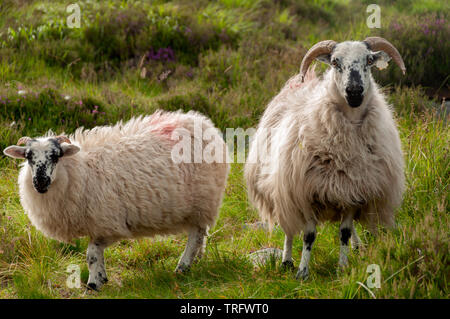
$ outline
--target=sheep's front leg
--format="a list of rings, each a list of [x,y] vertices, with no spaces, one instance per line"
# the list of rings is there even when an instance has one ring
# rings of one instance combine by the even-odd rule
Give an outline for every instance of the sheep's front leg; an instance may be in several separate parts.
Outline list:
[[[294,265],[292,259],[292,252],[293,236],[291,235],[287,235],[286,233],[285,238],[283,250],[282,261],[283,268],[288,269],[293,269]]]
[[[316,222],[309,222],[304,231],[303,242],[303,246],[301,260],[299,268],[295,278],[306,280],[309,276],[309,263],[313,244],[316,238]]]
[[[340,228],[340,248],[339,265],[342,269],[348,265],[349,241],[352,236],[352,232],[356,232],[354,230],[353,219],[354,213],[347,213],[344,217],[341,223]]]
[[[108,281],[106,274],[104,259],[104,249],[108,246],[100,240],[93,240],[88,244],[87,256],[87,260],[89,271],[89,277],[87,286],[91,289],[96,290],[100,289],[102,285]]]
[[[197,253],[201,251],[203,246],[206,234],[206,230],[204,228],[196,227],[191,230],[188,235],[188,239],[187,244],[174,272],[181,273],[188,271]]]

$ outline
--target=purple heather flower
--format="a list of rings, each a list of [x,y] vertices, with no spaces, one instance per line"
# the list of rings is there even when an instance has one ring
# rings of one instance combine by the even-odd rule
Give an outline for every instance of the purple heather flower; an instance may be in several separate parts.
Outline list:
[[[158,61],[162,60],[163,61],[174,61],[175,59],[175,55],[173,49],[169,47],[165,48],[159,48],[156,52],[154,49],[150,49],[146,56],[147,56],[148,59]]]
[[[444,24],[445,23],[445,19],[443,18],[437,18],[435,22],[435,24],[439,26]]]
[[[430,33],[428,25],[424,24],[420,25],[422,26],[422,30],[425,35],[428,35],[429,31]]]
[[[393,27],[395,31],[399,31],[401,29],[401,25],[395,22],[392,24],[392,28]]]

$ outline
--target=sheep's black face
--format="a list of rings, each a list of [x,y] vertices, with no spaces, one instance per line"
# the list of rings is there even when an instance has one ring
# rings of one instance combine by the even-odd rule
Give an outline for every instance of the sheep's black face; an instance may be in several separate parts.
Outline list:
[[[33,185],[37,192],[42,193],[46,193],[48,190],[55,177],[55,169],[59,159],[64,154],[60,145],[55,139],[49,139],[44,142],[32,142],[25,152],[25,156],[31,169]]]
[[[350,107],[355,108],[361,106],[370,88],[371,82],[371,68],[377,63],[383,64],[389,61],[390,57],[382,51],[372,52],[364,42],[346,41],[346,42],[338,43],[331,54],[319,56],[318,59],[331,65],[334,69],[334,81],[340,94],[347,102]]]
[[[50,186],[54,181],[56,177],[57,164],[60,158],[64,156],[71,156],[75,154],[80,150],[77,146],[70,144],[60,144],[56,138],[40,138],[38,139],[29,139],[25,147],[17,146],[10,146],[4,150],[4,154],[11,157],[16,158],[26,159],[29,167],[31,171],[32,183],[36,191],[42,194],[47,192]]]

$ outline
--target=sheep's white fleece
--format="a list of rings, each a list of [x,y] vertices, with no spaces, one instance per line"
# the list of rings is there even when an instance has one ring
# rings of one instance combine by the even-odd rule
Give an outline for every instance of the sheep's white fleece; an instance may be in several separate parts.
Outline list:
[[[195,227],[207,228],[214,225],[225,187],[228,170],[226,146],[219,131],[215,129],[215,143],[224,150],[224,163],[174,163],[171,158],[171,150],[175,142],[171,138],[172,132],[178,128],[186,128],[194,140],[194,120],[201,120],[203,130],[215,127],[211,121],[199,113],[191,111],[187,113],[176,112],[172,113],[159,111],[150,116],[133,118],[125,123],[120,122],[113,126],[96,127],[90,130],[77,129],[75,133],[69,136],[71,142],[81,148],[80,152],[71,157],[62,157],[57,165],[56,177],[46,194],[40,194],[33,189],[31,178],[31,171],[26,161],[20,172],[19,181],[21,203],[33,224],[46,235],[62,241],[68,242],[75,238],[84,236],[114,240],[159,234],[175,233]],[[211,142],[201,140],[203,147]]]
[[[329,220],[340,220],[348,209],[355,208],[360,212],[356,217],[374,230],[379,223],[389,226],[394,225],[394,209],[401,204],[404,189],[403,158],[400,140],[392,112],[372,78],[370,94],[367,98],[366,111],[361,122],[357,123],[351,122],[344,114],[340,105],[342,98],[328,87],[332,81],[330,72],[325,73],[323,81],[316,77],[314,72],[311,68],[302,84],[298,74],[290,79],[281,91],[269,104],[261,120],[251,145],[245,171],[250,201],[256,206],[262,218],[272,223],[279,222],[286,234],[293,235],[304,229],[308,220],[322,221]],[[263,131],[271,128],[276,130],[266,142],[274,147],[269,159],[259,156],[257,144],[263,144],[264,135]]]

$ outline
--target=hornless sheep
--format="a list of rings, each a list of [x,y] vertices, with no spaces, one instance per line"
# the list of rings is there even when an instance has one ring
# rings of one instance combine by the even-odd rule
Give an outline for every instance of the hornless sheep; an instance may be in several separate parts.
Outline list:
[[[245,174],[250,200],[258,210],[262,218],[272,224],[277,221],[285,232],[283,266],[293,267],[291,253],[293,236],[303,230],[303,250],[297,278],[307,279],[309,272],[308,265],[312,246],[316,237],[316,225],[323,221],[340,221],[340,253],[339,264],[342,268],[348,264],[348,242],[350,238],[355,249],[361,243],[353,225],[353,220],[360,220],[374,232],[378,223],[387,226],[394,226],[394,209],[400,205],[404,188],[404,165],[399,135],[390,108],[371,75],[371,66],[385,67],[391,57],[405,73],[403,60],[397,50],[384,38],[372,37],[362,41],[348,41],[340,43],[331,40],[319,42],[309,50],[302,61],[300,73],[289,80],[279,94],[269,103],[251,143]],[[332,66],[321,79],[315,77],[314,70],[306,71],[315,58]],[[270,156],[262,156],[261,146],[270,148]]]
[[[114,126],[97,127],[90,130],[78,129],[70,136],[56,136],[50,131],[46,136],[34,139],[26,137],[20,139],[18,143],[26,146],[10,146],[3,151],[10,157],[26,159],[19,175],[20,200],[33,225],[47,236],[66,242],[84,236],[90,237],[87,253],[89,271],[88,288],[98,289],[107,281],[103,253],[105,248],[118,240],[160,234],[171,234],[188,231],[188,242],[176,268],[177,273],[188,269],[195,257],[202,257],[208,228],[214,225],[222,199],[228,172],[227,149],[220,133],[210,120],[198,113],[191,111],[185,114],[180,112],[170,113],[159,111],[150,116],[133,118],[126,123],[119,122]],[[178,143],[173,137],[175,133],[189,140],[189,151],[194,149],[194,145],[213,148],[221,160],[207,162],[202,160],[189,163],[183,162],[177,164],[171,152]],[[210,143],[201,137],[209,133]]]

